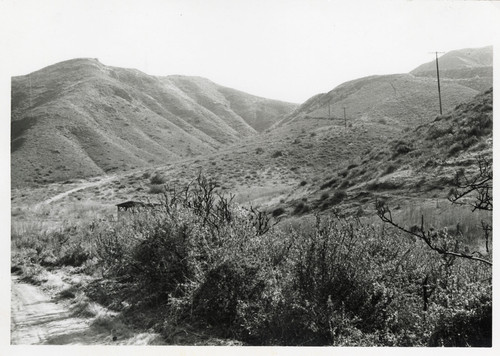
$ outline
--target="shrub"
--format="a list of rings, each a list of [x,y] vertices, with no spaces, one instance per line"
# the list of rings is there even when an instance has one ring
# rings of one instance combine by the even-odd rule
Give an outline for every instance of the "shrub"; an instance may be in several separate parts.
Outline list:
[[[162,223],[145,232],[149,235],[148,238],[135,245],[132,251],[131,260],[135,267],[134,271],[128,271],[147,289],[145,290],[156,298],[163,298],[167,299],[168,294],[177,289],[187,278],[193,276],[189,268],[187,256],[188,252],[187,245],[189,236],[188,227],[183,224],[173,224],[167,221],[163,221]]]
[[[479,142],[479,140],[476,135],[472,135],[463,141],[463,146],[467,148],[472,146]]]
[[[293,213],[294,215],[305,214],[308,212],[309,212],[310,208],[308,205],[301,201],[295,207]]]
[[[287,211],[284,208],[280,207],[273,210],[272,215],[273,217],[277,217],[282,215]]]
[[[150,186],[149,193],[152,194],[157,194],[164,193],[166,189],[164,185],[160,184],[153,184]]]
[[[282,151],[276,151],[272,154],[272,158],[275,158],[283,156],[283,155]]]
[[[71,299],[75,298],[76,294],[76,288],[72,286],[62,290],[58,293],[58,297],[62,299]]]
[[[87,225],[82,227],[68,227],[48,233],[42,233],[38,235],[28,234],[15,240],[13,244],[13,250],[17,251],[19,257],[28,259],[31,264],[36,264],[46,267],[50,267],[67,265],[76,267],[80,266],[90,258],[91,254],[91,245],[88,240],[90,231]]]
[[[210,270],[207,274],[204,282],[197,290],[194,296],[192,305],[194,314],[210,325],[227,327],[229,328],[235,326],[238,305],[254,299],[259,299],[264,287],[264,282],[257,277],[259,267],[243,261],[228,261]]]
[[[450,147],[449,152],[448,150],[449,155],[453,155],[464,149],[464,147],[462,142],[456,142]]]
[[[204,335],[229,337],[252,345],[348,345],[365,346],[486,345],[491,344],[491,268],[471,265],[471,261],[444,257],[394,229],[373,225],[363,225],[358,219],[330,217],[320,219],[298,218],[274,228],[269,225],[270,217],[253,209],[247,211],[233,205],[230,198],[218,193],[212,181],[200,177],[193,185],[177,192],[165,192],[154,209],[131,214],[129,219],[109,224],[102,223],[60,234],[16,238],[12,243],[16,253],[13,265],[19,266],[35,284],[47,277],[38,263],[44,253],[52,252],[57,259],[77,249],[72,243],[80,240],[85,247],[91,241],[90,255],[98,261],[105,277],[84,286],[89,296],[116,310],[124,309],[122,301],[132,306],[142,320],[147,315],[154,319],[147,325],[162,325],[165,333],[180,328],[202,328]],[[339,190],[326,200],[330,202],[345,200],[345,191]],[[295,204],[297,214],[309,209],[304,201]],[[277,208],[271,215],[278,216],[282,209]]]
[[[337,204],[339,203],[346,198],[347,195],[345,191],[343,190],[337,190],[331,200],[332,205],[333,204]]]
[[[323,189],[329,188],[337,184],[338,180],[337,178],[333,178],[331,179],[322,185],[321,185],[320,189],[325,190]]]
[[[58,264],[71,266],[78,267],[83,265],[91,256],[90,250],[83,245],[79,242],[73,242],[68,246],[62,249],[61,256],[58,261]]]
[[[434,125],[435,126],[430,126],[427,133],[427,139],[430,140],[434,140],[440,137],[442,137],[452,133],[453,131],[452,126],[450,126],[443,128],[439,128],[438,126]]]
[[[392,173],[397,170],[397,165],[391,164],[387,166],[384,172],[384,176],[385,175]]]
[[[444,316],[439,319],[438,323],[429,340],[429,346],[462,347],[491,347],[492,343],[492,310],[491,299],[487,299],[483,304],[471,310],[462,310],[450,316]]]
[[[348,174],[349,173],[348,170],[345,170],[340,172],[339,171],[338,176],[343,177],[345,178]]]
[[[150,183],[153,185],[158,185],[165,184],[167,180],[165,176],[162,174],[158,172],[156,173],[150,177]]]
[[[394,152],[393,157],[397,157],[395,156],[406,154],[413,150],[413,148],[410,143],[408,143],[404,141],[399,140],[394,143],[393,142],[392,148]]]
[[[349,187],[351,184],[351,182],[347,179],[345,180],[340,184],[338,188],[341,189],[343,189]]]
[[[390,190],[399,188],[401,185],[395,182],[387,180],[380,182],[377,178],[376,180],[369,182],[365,187],[369,190]]]

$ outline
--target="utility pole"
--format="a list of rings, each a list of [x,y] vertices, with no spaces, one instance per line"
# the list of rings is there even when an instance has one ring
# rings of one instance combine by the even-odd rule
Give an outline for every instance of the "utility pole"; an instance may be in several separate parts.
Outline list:
[[[442,115],[442,105],[441,96],[440,81],[439,70],[438,57],[438,53],[445,53],[443,52],[435,52],[436,63],[437,77],[438,87],[439,103],[440,111],[440,115]]]
[[[346,107],[343,107],[343,113],[345,125],[345,128],[347,128],[346,113]]]
[[[30,110],[32,106],[32,88],[31,73],[28,75],[29,83],[29,100]]]

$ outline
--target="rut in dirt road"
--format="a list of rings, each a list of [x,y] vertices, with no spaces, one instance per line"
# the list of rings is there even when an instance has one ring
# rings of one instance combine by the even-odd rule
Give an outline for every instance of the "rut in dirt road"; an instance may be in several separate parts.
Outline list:
[[[143,333],[134,335],[131,331],[130,336],[113,341],[113,333],[105,328],[93,325],[93,319],[80,317],[76,317],[69,307],[52,300],[37,287],[26,283],[20,282],[17,277],[13,275],[12,279],[11,302],[11,345],[18,345],[48,344],[65,345],[71,344],[76,345],[114,345],[121,344],[136,345],[155,344],[160,341],[157,334]]]
[[[11,302],[11,344],[79,344],[106,343],[106,339],[111,334],[105,335],[93,335],[90,325],[89,320],[82,318],[72,317],[71,312],[63,306],[51,300],[51,298],[44,294],[36,286],[18,282],[14,277],[12,281]]]

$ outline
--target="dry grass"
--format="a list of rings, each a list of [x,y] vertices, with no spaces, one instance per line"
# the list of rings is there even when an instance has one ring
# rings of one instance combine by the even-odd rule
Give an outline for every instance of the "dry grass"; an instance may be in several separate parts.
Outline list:
[[[236,187],[235,191],[237,192],[234,201],[239,204],[246,205],[251,205],[257,207],[273,205],[279,203],[280,199],[286,198],[291,187],[290,185],[282,184],[274,184],[270,183],[267,185],[261,185],[249,187]]]
[[[113,204],[96,201],[86,200],[88,201],[70,202],[61,202],[48,205],[43,205],[36,207],[20,207],[14,208],[16,213],[12,216],[11,223],[11,235],[13,239],[21,236],[38,235],[46,233],[69,226],[80,225],[87,224],[92,221],[105,219],[110,220],[114,219],[116,214],[116,208]]]
[[[482,241],[483,235],[483,231],[481,225],[481,221],[489,222],[491,225],[492,217],[491,212],[480,211],[472,212],[470,207],[455,205],[446,200],[438,199],[434,200],[428,200],[421,203],[421,205],[412,205],[406,206],[394,212],[394,218],[408,226],[417,225],[421,225],[422,215],[424,219],[424,225],[426,229],[432,228],[439,229],[446,228],[453,234],[457,233],[457,227],[467,243],[474,243],[478,241]]]

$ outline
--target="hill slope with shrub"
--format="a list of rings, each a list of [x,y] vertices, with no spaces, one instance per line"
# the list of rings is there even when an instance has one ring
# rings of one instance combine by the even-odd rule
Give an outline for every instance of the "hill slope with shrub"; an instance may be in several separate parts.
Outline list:
[[[454,184],[458,171],[472,178],[478,171],[478,164],[491,164],[492,154],[492,135],[493,119],[492,88],[442,115],[437,117],[429,123],[421,125],[390,141],[384,145],[367,151],[356,159],[332,170],[325,179],[309,187],[308,191],[301,193],[308,198],[311,209],[322,211],[337,207],[342,201],[345,210],[354,212],[360,209],[371,209],[366,203],[371,203],[372,210],[375,198],[392,200],[394,205],[422,204],[427,199],[433,200],[446,199]]]
[[[71,178],[78,178],[163,163],[177,159],[214,151],[225,145],[256,134],[270,126],[282,116],[294,109],[296,105],[258,97],[218,85],[204,78],[179,76],[157,77],[147,75],[137,70],[110,67],[92,59],[75,59],[50,66],[28,75],[12,78],[11,139],[13,186],[28,183],[43,183]]]

